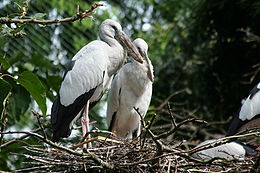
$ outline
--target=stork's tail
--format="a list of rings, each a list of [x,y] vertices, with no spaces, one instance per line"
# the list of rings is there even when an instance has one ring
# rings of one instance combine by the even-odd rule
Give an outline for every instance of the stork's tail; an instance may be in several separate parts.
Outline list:
[[[62,108],[63,109],[61,104],[60,102],[60,98],[58,97],[53,103],[52,109],[51,112],[51,121],[53,133],[52,141],[57,142],[61,139],[59,138],[64,138],[68,137],[71,133],[70,125],[70,121],[67,120],[65,116],[62,120],[64,121],[61,121],[61,119],[60,115],[62,115],[61,112]]]
[[[60,101],[60,96],[58,96],[56,100],[53,103],[52,109],[51,112],[51,121],[53,132],[53,141],[59,141],[60,138],[67,138],[71,133],[71,123],[73,123],[75,119],[79,118],[77,116],[83,108],[84,106],[94,93],[96,88],[94,88],[78,97],[77,98],[73,103],[67,106],[62,105]]]

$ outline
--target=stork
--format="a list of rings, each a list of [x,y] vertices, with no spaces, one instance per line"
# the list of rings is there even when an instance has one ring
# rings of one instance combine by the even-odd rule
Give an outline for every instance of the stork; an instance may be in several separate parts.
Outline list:
[[[143,62],[142,58],[136,48],[123,31],[120,24],[108,18],[107,20],[103,21],[99,28],[99,34],[100,40],[96,40],[89,43],[80,50],[73,58],[64,75],[58,95],[52,106],[51,115],[51,120],[53,132],[53,141],[58,141],[62,138],[68,137],[71,133],[72,126],[75,121],[83,115],[81,119],[82,123],[83,137],[89,130],[89,123],[88,110],[98,102],[106,90],[110,87],[112,78],[113,76],[123,64],[127,56],[126,53],[128,53],[137,61],[141,63]]]
[[[248,146],[242,143],[238,142],[230,142],[218,146],[202,150],[192,154],[192,157],[202,160],[209,160],[213,158],[223,158],[228,160],[241,159],[243,160],[246,156],[256,155],[256,151]],[[210,139],[212,140],[208,140],[201,143],[197,146],[195,147],[201,147],[210,143],[214,144],[213,143],[217,140],[215,139]]]
[[[144,60],[143,64],[138,63],[135,61],[126,64],[120,69],[118,73],[113,80],[111,88],[109,92],[107,108],[107,118],[108,130],[114,132],[116,136],[124,138],[131,139],[140,135],[141,131],[140,117],[134,108],[134,107],[138,109],[141,115],[145,115],[148,109],[150,102],[152,94],[152,84],[154,79],[153,72],[153,67],[147,55],[148,47],[147,43],[143,39],[137,38],[133,43],[138,49],[140,53]]]
[[[229,135],[233,135],[237,133],[238,132],[251,128],[256,127],[260,127],[260,81],[250,92],[248,97],[244,100],[242,101],[242,105],[237,113],[235,117],[232,121],[229,127],[228,134]]]

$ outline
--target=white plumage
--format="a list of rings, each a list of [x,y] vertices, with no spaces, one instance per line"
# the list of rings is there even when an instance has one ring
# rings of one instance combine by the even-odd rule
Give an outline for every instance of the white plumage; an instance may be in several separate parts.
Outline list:
[[[236,114],[229,127],[228,134],[229,135],[233,135],[240,131],[256,127],[259,127],[260,123],[260,81],[250,92],[247,98],[243,100],[242,99],[242,104],[237,114]]]
[[[260,91],[259,93],[260,87],[260,83],[259,82],[255,89],[258,89],[257,93],[254,93],[254,95],[251,99],[251,93],[244,102],[239,113],[239,118],[243,121],[247,120],[251,120],[254,116],[260,114]]]
[[[143,62],[142,58],[135,47],[122,30],[122,28],[120,24],[108,18],[107,20],[103,21],[99,29],[99,35],[101,40],[96,40],[91,42],[82,48],[73,58],[70,66],[64,76],[57,99],[54,102],[52,108],[51,119],[53,131],[53,140],[57,142],[60,138],[67,137],[70,135],[73,122],[76,121],[83,113],[82,123],[83,121],[83,136],[88,130],[88,110],[95,105],[95,104],[102,96],[107,89],[109,89],[113,76],[123,64],[126,58],[128,52],[136,60],[142,63]]]
[[[207,160],[218,157],[219,158],[223,158],[228,160],[239,159],[244,159],[247,153],[246,154],[246,150],[243,145],[240,144],[235,142],[231,142],[224,144],[211,148],[210,148],[203,150],[197,152],[192,155],[195,158],[202,160]],[[210,143],[215,143],[213,142],[217,140],[215,139],[211,139],[213,140],[208,140],[201,143],[197,146],[195,147],[199,147]]]
[[[141,131],[140,118],[134,107],[138,109],[141,115],[145,115],[148,109],[150,102],[152,94],[153,71],[153,67],[147,55],[148,47],[147,43],[143,39],[138,38],[133,42],[138,49],[144,60],[143,64],[138,63],[135,61],[126,64],[120,69],[118,73],[113,80],[110,92],[109,93],[107,109],[107,122],[109,129],[114,132],[117,136],[131,139],[131,138],[139,136]]]
[[[72,104],[75,100],[77,98],[81,95],[93,88],[97,87],[99,88],[95,90],[98,96],[102,91],[108,89],[103,86],[103,81],[105,81],[103,78],[103,73],[108,77],[107,70],[107,63],[108,55],[105,51],[111,49],[108,45],[101,41],[93,41],[84,47],[73,57],[72,61],[75,61],[75,63],[72,70],[68,71],[63,81],[59,92],[61,99],[61,104],[65,106]],[[119,55],[119,59],[121,59],[123,54],[123,49],[118,49]],[[90,97],[90,102],[91,102],[97,99],[97,98]],[[95,48],[98,44],[100,50]]]

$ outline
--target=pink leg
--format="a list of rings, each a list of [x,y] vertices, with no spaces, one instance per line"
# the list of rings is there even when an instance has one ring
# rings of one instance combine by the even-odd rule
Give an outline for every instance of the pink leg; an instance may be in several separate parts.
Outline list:
[[[89,109],[89,100],[85,106],[84,105],[83,115],[81,119],[82,129],[83,136],[87,135],[85,134],[88,133],[90,129],[89,126],[89,115],[88,117]],[[90,149],[91,147],[91,143],[87,143],[89,144],[84,144],[83,147],[83,149],[85,149],[89,147]],[[85,137],[90,138],[90,134],[89,134]]]

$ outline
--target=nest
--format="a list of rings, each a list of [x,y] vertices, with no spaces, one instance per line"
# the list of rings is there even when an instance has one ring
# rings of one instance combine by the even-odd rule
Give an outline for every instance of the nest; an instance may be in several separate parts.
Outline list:
[[[155,135],[151,138],[144,138],[144,137],[129,141],[130,140],[120,140],[110,135],[94,137],[82,143],[71,146],[67,146],[57,145],[43,136],[35,133],[30,134],[40,139],[44,142],[44,146],[40,145],[26,146],[25,149],[29,152],[19,155],[22,157],[26,157],[27,162],[25,162],[26,167],[16,171],[25,172],[25,171],[32,172],[139,172],[209,172],[260,172],[259,163],[260,157],[256,156],[248,157],[243,160],[227,160],[219,158],[215,158],[206,161],[198,160],[190,156],[197,150],[192,149],[186,150],[182,150],[178,147],[174,147],[165,144],[159,139],[155,139]],[[83,151],[81,147],[84,143],[90,142],[92,140],[93,147]],[[227,138],[223,138],[216,145],[227,142]],[[201,148],[196,151],[214,146],[210,146],[205,146]]]
[[[172,120],[172,127],[157,134],[154,134],[151,128],[155,115],[147,123],[142,119],[143,132],[141,136],[133,140],[124,140],[114,137],[111,132],[96,130],[92,130],[92,138],[83,140],[77,144],[57,144],[48,139],[45,131],[48,126],[44,126],[41,122],[38,114],[34,113],[36,116],[39,124],[39,128],[33,131],[2,132],[1,134],[8,134],[17,133],[26,134],[18,139],[11,140],[1,145],[1,148],[29,137],[33,137],[38,139],[40,145],[27,145],[23,147],[28,151],[21,154],[15,154],[19,157],[26,157],[24,167],[15,171],[20,172],[107,172],[135,172],[139,173],[152,172],[260,172],[260,156],[257,155],[238,160],[237,159],[229,160],[221,158],[213,158],[209,160],[199,160],[192,157],[192,154],[201,150],[213,147],[232,141],[244,138],[251,137],[258,139],[260,134],[259,128],[247,130],[235,136],[221,138],[212,143],[207,144],[200,147],[182,147],[187,145],[182,141],[175,141],[167,142],[167,138],[171,135],[181,130],[180,127],[191,123],[204,123],[204,121],[194,118],[186,119],[177,124]],[[92,142],[93,147],[85,150],[82,149],[82,145]]]

